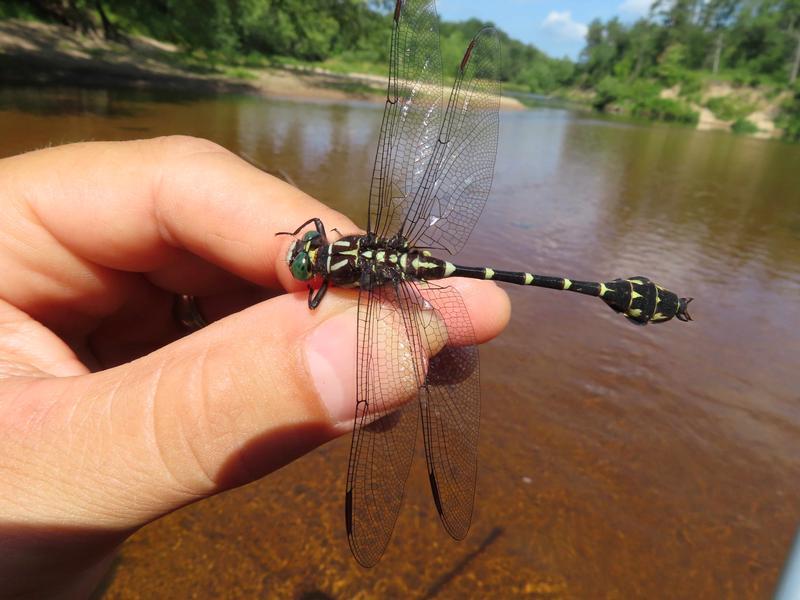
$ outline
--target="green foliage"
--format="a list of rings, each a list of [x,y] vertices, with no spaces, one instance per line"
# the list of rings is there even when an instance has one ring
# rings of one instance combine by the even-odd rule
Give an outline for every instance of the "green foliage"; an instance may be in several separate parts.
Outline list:
[[[732,46],[730,56],[735,65],[743,67],[750,73],[777,76],[786,82],[787,68],[792,50],[795,46],[794,33],[800,23],[800,4],[795,0],[762,0],[761,2],[749,4],[742,10],[740,17],[731,30]]]
[[[598,110],[603,110],[609,105],[617,102],[626,97],[626,87],[623,82],[613,77],[607,76],[600,81],[596,86],[595,90],[596,94],[593,103],[594,108]]]
[[[685,103],[679,100],[656,97],[637,102],[633,107],[632,113],[637,116],[655,120],[659,120],[696,125],[699,119],[699,114],[693,110]]]
[[[614,18],[605,23],[597,19],[589,25],[585,47],[581,54],[577,75],[586,87],[593,87],[609,75],[623,80],[654,76],[665,86],[682,85],[684,95],[694,95],[699,90],[690,90],[693,73],[716,69],[736,72],[740,84],[753,86],[780,83],[784,86],[789,82],[793,60],[800,41],[800,0],[654,0],[649,17],[627,26]]]
[[[18,18],[19,19],[31,20],[39,16],[32,5],[28,2],[24,0],[6,0],[0,3],[0,19]]]
[[[791,99],[784,103],[780,116],[777,123],[784,131],[784,138],[793,141],[800,142],[800,84],[795,87],[795,93]]]
[[[697,122],[698,116],[689,104],[700,104],[705,81],[726,80],[737,86],[759,87],[774,98],[791,83],[794,59],[800,45],[800,0],[653,0],[649,16],[632,24],[625,24],[614,18],[606,22],[595,20],[589,25],[585,44],[573,78],[585,88],[596,90],[594,105],[598,109],[627,111],[644,117],[691,123]],[[737,128],[746,132],[751,124],[744,119],[755,107],[736,97],[712,101],[708,106],[718,117],[738,123]],[[800,140],[800,99],[784,106],[781,119],[788,138]],[[664,99],[652,87],[660,88],[680,86],[679,99]],[[650,82],[637,89],[639,81]]]
[[[96,30],[99,22],[94,16],[93,6],[90,6],[92,0],[3,0],[0,4],[0,18],[12,18],[35,19],[67,25],[85,33]],[[99,5],[102,0],[95,3]]]
[[[754,123],[750,121],[745,118],[739,118],[731,125],[731,129],[735,134],[750,135],[758,133],[759,129]]]
[[[677,43],[666,48],[659,58],[657,67],[655,69],[655,74],[666,86],[670,87],[680,83],[687,78],[688,71],[685,67],[687,60],[687,47],[681,44]]]
[[[249,81],[255,80],[258,78],[256,74],[249,70],[245,68],[241,67],[228,67],[223,70],[224,74],[229,77]]]
[[[721,96],[709,99],[705,105],[717,118],[726,121],[733,121],[742,120],[749,114],[755,110],[755,106],[748,102],[735,96]]]
[[[346,50],[356,53],[379,51],[376,59],[382,58],[388,41],[389,21],[382,15],[370,10],[363,0],[317,0],[313,2],[293,2],[286,0],[249,0],[239,6],[249,5],[249,10],[243,11],[239,23],[239,32],[241,43],[244,47],[270,55],[285,55],[307,60],[323,60]]]
[[[602,110],[610,104],[615,104],[629,107],[646,102],[659,96],[660,88],[656,83],[650,80],[640,79],[630,83],[613,77],[606,77],[597,84],[595,100],[593,104],[596,108]]]
[[[577,63],[549,57],[532,45],[524,44],[499,31],[503,51],[502,80],[510,89],[555,95],[575,86],[596,91],[594,105],[601,109],[612,107],[655,118],[692,123],[697,118],[688,103],[700,104],[703,83],[713,77],[743,86],[759,86],[776,95],[790,85],[794,60],[800,41],[800,0],[653,0],[648,16],[633,23],[595,20],[588,26],[584,48]],[[175,43],[187,52],[173,60],[196,70],[223,70],[236,77],[250,77],[248,70],[276,62],[302,64],[314,63],[335,71],[356,71],[386,74],[394,0],[133,0],[0,0],[0,17],[37,18],[60,23],[77,30],[102,32],[110,39],[126,33],[144,34]],[[440,26],[445,82],[451,78],[472,35],[487,23],[473,19],[462,22],[442,22]],[[748,109],[733,100],[708,104],[719,117],[734,121],[745,118]],[[787,135],[800,138],[797,99],[781,113]],[[680,99],[661,99],[659,92],[663,87],[680,86]]]
[[[654,81],[641,79],[630,83],[611,77],[606,77],[598,83],[596,97],[594,103],[595,108],[606,109],[611,105],[626,110],[639,117],[651,119],[692,124],[696,124],[699,118],[699,114],[691,109],[686,103],[680,100],[661,98],[659,95],[661,87]]]
[[[501,66],[501,77],[503,81],[510,84],[514,88],[535,93],[549,93],[560,87],[571,84],[575,70],[572,62],[566,59],[552,59],[533,46],[510,38],[504,31],[499,31],[499,35],[503,54],[503,62]],[[473,18],[462,23],[442,22],[440,26],[441,38],[441,47],[446,78],[453,73],[460,62],[468,44],[477,31],[490,24]]]
[[[688,71],[684,73],[680,86],[680,95],[684,100],[698,104],[700,103],[701,95],[703,87],[703,78],[696,72]]]
[[[142,34],[174,43],[186,50],[191,57],[215,64],[229,64],[252,67],[263,61],[253,57],[265,57],[317,62],[334,69],[349,65],[368,72],[386,73],[394,0],[137,0],[133,2],[119,2],[115,0],[2,0],[0,16],[19,16],[27,11],[37,18],[54,21],[85,30],[107,29],[104,14],[113,32]],[[535,47],[512,39],[500,30],[503,51],[502,80],[515,88],[540,93],[548,93],[573,82],[576,67],[571,60],[550,58]],[[488,23],[473,19],[459,23],[444,22],[440,23],[441,45],[446,79],[451,78],[471,38]]]
[[[296,0],[141,0],[131,3],[114,3],[115,14],[128,30],[137,30],[157,38],[172,41],[190,50],[202,49],[221,53],[229,56],[242,53],[291,56],[305,60],[322,60],[345,50],[355,51],[364,50],[374,51],[387,45],[383,42],[388,39],[388,16],[371,9],[366,0],[315,0],[307,2]]]

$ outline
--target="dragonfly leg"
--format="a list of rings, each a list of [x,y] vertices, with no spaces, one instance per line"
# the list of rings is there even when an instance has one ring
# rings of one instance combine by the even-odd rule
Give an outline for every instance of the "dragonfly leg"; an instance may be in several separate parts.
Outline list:
[[[308,225],[312,223],[314,224],[317,231],[323,239],[326,239],[325,229],[322,221],[318,218],[311,218],[298,227],[294,232],[278,232],[274,235],[278,236],[281,235],[286,235],[295,236],[304,228]]]
[[[314,290],[310,285],[309,288],[308,305],[310,309],[315,309],[319,305],[327,290],[328,286],[328,281],[329,280],[325,279],[320,287],[314,295]]]

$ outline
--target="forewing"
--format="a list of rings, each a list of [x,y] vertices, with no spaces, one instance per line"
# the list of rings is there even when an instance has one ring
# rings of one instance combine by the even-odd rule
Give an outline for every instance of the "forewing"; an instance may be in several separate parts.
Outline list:
[[[432,348],[442,348],[429,362],[425,384],[420,390],[420,405],[429,479],[435,503],[445,528],[454,539],[463,539],[469,530],[473,508],[477,471],[477,459],[480,411],[479,355],[471,322],[462,298],[453,287],[421,286],[421,292],[435,311],[437,318],[428,320],[424,311],[417,312],[421,334]]]
[[[383,286],[369,292],[362,290],[359,295],[357,369],[357,404],[349,464],[346,497],[346,524],[351,550],[360,564],[369,567],[377,563],[388,544],[402,503],[404,488],[413,456],[419,415],[418,403],[412,401],[396,412],[387,413],[400,397],[414,398],[424,380],[426,356],[413,315],[408,294],[401,294],[391,286]]]
[[[499,37],[493,28],[485,28],[477,34],[466,51],[450,96],[437,145],[403,231],[413,245],[439,249],[455,254],[462,248],[476,224],[491,190],[499,133],[500,73],[501,62]]]
[[[434,0],[397,0],[394,16],[390,55],[390,69],[387,96],[376,155],[371,186],[368,229],[382,237],[388,237],[397,232],[418,190],[424,173],[436,146],[442,123],[441,53],[439,43],[438,21]]]

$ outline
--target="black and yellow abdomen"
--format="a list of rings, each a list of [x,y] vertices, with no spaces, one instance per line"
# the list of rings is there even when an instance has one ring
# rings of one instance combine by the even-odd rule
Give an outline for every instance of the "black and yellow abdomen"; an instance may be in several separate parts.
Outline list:
[[[360,287],[368,291],[380,286],[391,284],[398,285],[403,281],[429,281],[453,277],[464,277],[568,291],[601,298],[608,306],[636,324],[663,323],[675,318],[682,321],[692,320],[686,309],[692,298],[683,298],[643,276],[639,276],[605,282],[580,281],[525,272],[504,271],[485,267],[460,266],[433,256],[428,250],[412,248],[401,238],[384,239],[369,235],[344,236],[334,242],[328,242],[320,232],[310,232],[290,247],[287,260],[295,277],[304,280],[319,276],[326,282],[342,287]],[[312,309],[319,301],[319,295],[309,299]]]
[[[571,280],[567,278],[540,275],[524,272],[502,271],[484,267],[470,267],[455,265],[445,262],[440,276],[457,276],[498,281],[520,285],[526,285],[574,292],[601,298],[610,307],[615,311],[622,314],[632,322],[639,325],[665,322],[675,317],[682,321],[691,320],[686,308],[693,298],[682,298],[645,277],[639,276],[607,282],[595,282]]]
[[[683,321],[692,320],[687,311],[687,305],[693,299],[679,298],[675,293],[660,286],[646,277],[637,276],[627,279],[618,279],[602,284],[603,289],[599,296],[610,307],[637,324],[658,323],[665,322],[675,317]]]

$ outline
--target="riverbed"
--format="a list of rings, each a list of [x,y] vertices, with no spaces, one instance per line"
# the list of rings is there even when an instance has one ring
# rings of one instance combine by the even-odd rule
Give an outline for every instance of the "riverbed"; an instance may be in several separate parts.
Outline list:
[[[472,530],[464,542],[452,542],[439,523],[426,479],[420,444],[393,539],[381,564],[366,572],[350,557],[344,528],[343,505],[349,438],[335,441],[261,481],[186,508],[143,529],[125,545],[106,584],[107,598],[228,597],[352,598],[362,597],[765,598],[771,594],[800,516],[800,146],[664,125],[639,125],[560,108],[502,112],[500,144],[491,198],[459,262],[594,281],[644,274],[682,295],[692,296],[692,322],[635,328],[595,299],[532,288],[509,288],[514,313],[507,332],[481,349],[482,422],[479,473]],[[298,102],[243,95],[208,96],[101,89],[7,87],[0,91],[0,156],[77,140],[121,140],[177,133],[207,137],[275,173],[365,225],[369,184],[382,107],[369,102]]]

